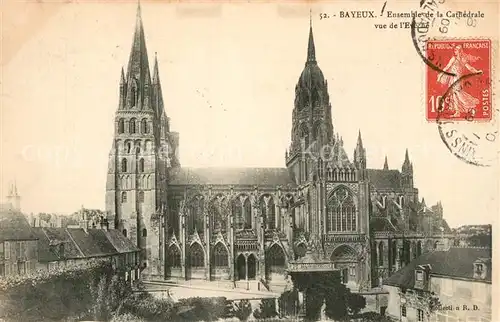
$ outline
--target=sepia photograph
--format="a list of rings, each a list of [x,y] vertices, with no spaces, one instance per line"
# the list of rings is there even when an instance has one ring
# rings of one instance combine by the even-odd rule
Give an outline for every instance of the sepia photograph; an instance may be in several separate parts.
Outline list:
[[[500,200],[498,162],[498,79],[499,3],[492,1],[465,2],[457,0],[303,1],[84,1],[10,1],[2,3],[0,226],[0,321],[260,321],[499,322],[493,253]]]

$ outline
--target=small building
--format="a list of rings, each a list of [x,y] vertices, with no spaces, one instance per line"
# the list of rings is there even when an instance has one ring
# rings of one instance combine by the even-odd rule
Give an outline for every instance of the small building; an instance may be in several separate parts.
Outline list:
[[[401,321],[473,321],[484,322],[491,321],[492,315],[491,307],[492,257],[491,248],[452,247],[447,249],[439,247],[436,251],[425,254],[411,262],[384,281],[384,287],[390,295],[386,314]]]
[[[15,209],[9,207],[0,209],[0,277],[12,275],[24,275],[35,269],[38,258],[38,250],[37,237],[30,228],[30,226],[24,215]]]
[[[110,230],[104,227],[88,229],[84,228],[64,228],[42,227],[34,227],[33,230],[39,239],[39,259],[37,265],[37,269],[45,269],[50,270],[71,265],[75,265],[84,263],[89,260],[109,257],[112,262],[114,268],[124,273],[127,279],[134,280],[139,278],[139,249],[128,239],[120,232],[116,230]]]

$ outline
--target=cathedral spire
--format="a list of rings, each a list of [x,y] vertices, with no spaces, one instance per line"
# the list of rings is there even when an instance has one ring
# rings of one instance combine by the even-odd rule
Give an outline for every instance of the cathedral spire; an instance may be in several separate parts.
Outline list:
[[[361,131],[359,129],[357,143],[354,153],[354,160],[355,164],[357,164],[360,169],[362,169],[366,168],[366,152],[363,146],[361,135]]]
[[[307,63],[312,63],[316,62],[315,51],[315,47],[313,35],[312,22],[312,11],[310,11],[310,22],[309,39],[308,44],[307,59]]]
[[[158,65],[157,54],[155,51],[155,58],[153,72],[153,84],[159,84],[159,72]]]
[[[385,156],[385,160],[383,169],[385,170],[389,170],[387,156]]]
[[[122,85],[126,83],[124,72],[123,66],[121,69],[121,72],[120,85]]]
[[[406,149],[405,155],[405,159],[402,166],[402,172],[405,173],[411,173],[413,170],[412,164],[411,163],[409,157],[408,149]]]
[[[361,132],[359,129],[358,134],[357,143],[357,147],[361,148],[362,150],[363,148],[362,138],[361,136]]]
[[[149,66],[145,38],[144,29],[142,19],[140,2],[138,2],[136,16],[136,21],[133,42],[129,59],[128,67],[127,72],[127,81],[132,77],[144,83],[149,76]]]

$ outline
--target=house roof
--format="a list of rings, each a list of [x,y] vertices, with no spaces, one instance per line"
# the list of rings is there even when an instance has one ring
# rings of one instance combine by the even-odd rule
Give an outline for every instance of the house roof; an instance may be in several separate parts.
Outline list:
[[[173,172],[170,184],[175,185],[200,185],[204,184],[223,185],[268,185],[272,186],[281,185],[289,185],[296,186],[287,168],[217,168],[180,168]]]
[[[25,216],[21,213],[17,211],[10,209],[4,209],[0,211],[0,241],[9,240],[36,240],[37,236],[33,232]]]
[[[377,189],[401,188],[401,181],[400,172],[397,170],[370,169],[369,169],[366,169],[368,177],[371,184]]]
[[[430,273],[443,276],[468,279],[473,280],[473,263],[480,258],[491,258],[491,249],[483,248],[453,247],[446,251],[435,251],[421,255],[420,257],[412,261],[406,266],[396,272],[382,283],[386,285],[408,288],[413,288],[415,281],[415,268],[419,265],[431,264],[431,269]],[[487,271],[486,281],[492,282],[491,267]]]
[[[39,262],[48,262],[66,259],[72,259],[96,257],[131,252],[140,251],[134,244],[117,230],[89,229],[85,232],[82,228],[57,228],[37,227],[33,229],[39,239],[38,246]],[[60,256],[58,248],[51,248],[51,245],[56,245],[64,243],[64,256]]]

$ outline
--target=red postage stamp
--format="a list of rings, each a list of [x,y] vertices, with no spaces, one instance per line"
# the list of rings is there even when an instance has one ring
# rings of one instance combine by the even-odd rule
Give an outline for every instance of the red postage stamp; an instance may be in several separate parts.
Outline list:
[[[458,121],[462,120],[473,121],[489,121],[492,117],[491,62],[491,40],[429,40],[427,44],[426,56],[427,60],[426,81],[426,112],[428,121],[449,120]]]

